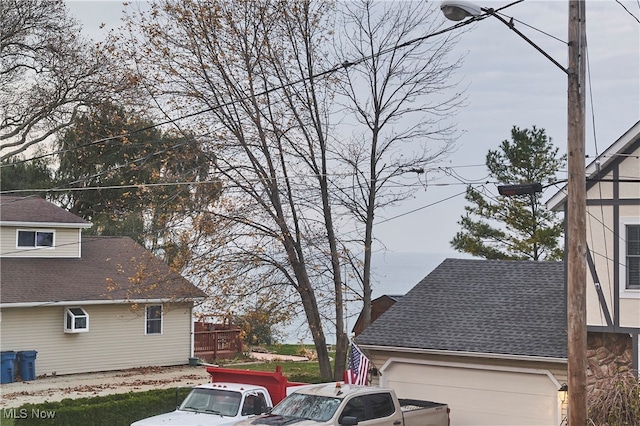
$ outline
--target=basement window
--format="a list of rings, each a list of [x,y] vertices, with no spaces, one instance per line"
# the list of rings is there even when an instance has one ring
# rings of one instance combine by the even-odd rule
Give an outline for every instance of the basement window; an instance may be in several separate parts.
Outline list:
[[[80,307],[73,307],[67,308],[65,310],[64,333],[75,333],[88,332],[89,328],[89,317],[87,313]]]

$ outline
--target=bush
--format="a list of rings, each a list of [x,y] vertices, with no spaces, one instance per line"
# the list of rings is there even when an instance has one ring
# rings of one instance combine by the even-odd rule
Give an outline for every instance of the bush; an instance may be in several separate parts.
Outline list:
[[[601,380],[599,388],[591,390],[588,396],[589,417],[595,426],[635,426],[640,425],[640,383],[638,379],[631,371],[616,374],[607,380]]]

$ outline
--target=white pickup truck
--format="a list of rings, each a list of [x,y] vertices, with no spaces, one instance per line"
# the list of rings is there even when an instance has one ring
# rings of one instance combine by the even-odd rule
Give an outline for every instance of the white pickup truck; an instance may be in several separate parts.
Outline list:
[[[281,401],[293,387],[304,385],[303,383],[288,382],[286,377],[282,376],[279,365],[274,372],[266,372],[228,369],[215,367],[207,367],[207,371],[211,376],[213,382],[195,386],[175,411],[147,418],[134,422],[130,426],[227,426],[256,415],[265,413],[275,404]]]
[[[267,414],[241,421],[235,426],[248,426],[259,425],[280,426],[293,424],[300,426],[344,425],[349,426],[357,424],[383,426],[449,426],[449,409],[447,404],[411,399],[398,399],[395,392],[391,389],[344,384],[339,382],[337,383],[313,385],[301,387],[284,399]]]
[[[216,382],[194,387],[178,408],[172,412],[151,417],[135,422],[130,426],[158,426],[162,425],[183,426],[216,425],[216,426],[231,425],[250,416],[265,413],[273,404],[269,394],[264,387],[241,384]]]

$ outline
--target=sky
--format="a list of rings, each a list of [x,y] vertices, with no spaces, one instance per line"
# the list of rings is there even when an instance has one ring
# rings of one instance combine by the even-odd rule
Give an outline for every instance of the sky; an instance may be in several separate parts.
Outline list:
[[[464,61],[456,76],[462,80],[460,88],[466,88],[467,104],[454,119],[460,134],[456,149],[441,166],[449,168],[449,174],[442,171],[427,173],[428,184],[411,199],[379,215],[375,233],[381,244],[374,250],[379,263],[379,279],[386,284],[374,289],[374,297],[383,294],[401,294],[415,284],[447,257],[469,257],[453,250],[449,243],[459,228],[458,222],[464,213],[466,183],[481,183],[489,180],[484,162],[488,150],[496,150],[504,139],[510,139],[511,127],[530,128],[534,126],[544,129],[564,155],[567,144],[567,75],[550,61],[497,19],[487,18],[473,25],[459,40],[453,55],[465,55]],[[640,1],[587,0],[587,43],[588,59],[586,105],[586,164],[640,120]],[[516,27],[563,66],[567,65],[568,0],[527,0],[503,10],[504,15],[514,17]],[[102,38],[107,31],[118,26],[123,7],[120,1],[71,1],[66,2],[71,12],[82,23],[85,35],[96,40]],[[486,0],[477,5],[498,9],[511,1]],[[552,186],[544,191],[543,196],[548,199],[556,192]],[[487,184],[485,190],[497,196],[495,184]]]

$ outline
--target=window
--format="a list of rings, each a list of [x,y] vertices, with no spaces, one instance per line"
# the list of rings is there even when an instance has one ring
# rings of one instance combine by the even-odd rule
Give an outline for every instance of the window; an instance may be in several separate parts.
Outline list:
[[[626,289],[640,290],[640,225],[626,225]]]
[[[64,333],[76,333],[87,332],[89,329],[89,317],[87,313],[82,308],[78,307],[74,307],[65,309],[64,328]]]
[[[344,417],[354,417],[360,422],[367,420],[367,417],[365,408],[364,397],[356,397],[350,400],[345,407],[339,418],[339,422],[342,423]]]
[[[317,395],[311,395],[293,392],[274,407],[269,413],[273,415],[287,417],[294,417],[298,419],[304,419],[319,422],[326,422],[332,418],[341,404],[342,400],[336,397]]]
[[[383,418],[391,416],[395,413],[395,406],[391,394],[387,392],[381,392],[383,393],[378,393],[355,397],[348,402],[339,418],[340,424],[345,416],[357,417],[358,422]]]
[[[18,247],[30,247],[34,248],[49,247],[53,247],[54,243],[54,232],[52,231],[19,230],[18,229],[17,244]]]
[[[243,416],[247,416],[261,414],[265,412],[267,408],[266,399],[263,393],[257,392],[253,394],[246,395],[241,414]]]
[[[146,334],[162,334],[162,305],[151,305],[146,307]]]
[[[391,394],[387,393],[378,393],[376,394],[372,394],[368,396],[369,402],[371,405],[373,418],[380,418],[387,417],[391,415],[395,412],[395,408]]]

